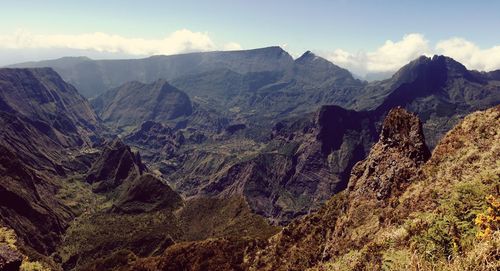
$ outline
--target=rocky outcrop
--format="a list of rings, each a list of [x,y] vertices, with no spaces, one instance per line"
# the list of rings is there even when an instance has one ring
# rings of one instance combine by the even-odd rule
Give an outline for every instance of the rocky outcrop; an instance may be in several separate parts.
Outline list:
[[[372,148],[367,158],[355,166],[352,171],[348,191],[349,195],[357,198],[362,197],[374,197],[378,200],[384,200],[391,196],[395,196],[399,193],[404,190],[403,186],[409,182],[416,174],[419,167],[430,158],[430,152],[426,145],[420,120],[414,115],[401,108],[397,108],[390,111],[384,121],[379,140]]]
[[[139,154],[131,151],[130,147],[126,145],[119,139],[115,139],[105,145],[99,158],[96,160],[87,174],[85,180],[89,183],[93,185],[93,192],[108,192],[116,188],[125,182],[129,182],[137,178],[146,170],[146,166],[142,162]]]
[[[388,214],[392,209],[391,203],[400,196],[418,175],[419,168],[430,158],[430,153],[425,143],[421,121],[414,115],[401,108],[395,108],[390,111],[384,122],[379,140],[372,148],[367,158],[357,164],[352,170],[346,197],[347,205],[342,218],[337,221],[332,235],[336,245],[332,245],[328,248],[331,254],[342,253],[351,248],[361,247],[375,237],[380,228],[392,221],[387,221]]]
[[[182,198],[165,183],[158,178],[150,174],[145,174],[134,180],[118,199],[112,208],[111,212],[126,213],[143,213],[167,209],[175,210],[182,205]]]

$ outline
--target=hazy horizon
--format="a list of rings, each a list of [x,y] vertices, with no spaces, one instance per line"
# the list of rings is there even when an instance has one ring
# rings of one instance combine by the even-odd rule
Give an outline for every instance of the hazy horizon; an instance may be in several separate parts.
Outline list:
[[[181,3],[172,1],[88,1],[81,3],[56,0],[12,2],[4,3],[5,16],[0,17],[0,66],[24,62],[58,58],[66,56],[85,56],[96,59],[139,58],[155,55],[170,55],[179,53],[262,48],[270,46],[280,46],[295,58],[309,50],[322,57],[361,76],[372,73],[391,73],[418,56],[440,54],[452,57],[470,69],[485,71],[500,69],[500,45],[493,35],[500,24],[496,11],[500,9],[500,3],[485,0],[480,6],[476,3],[443,1],[437,3],[429,1],[346,1],[342,0],[332,1],[255,1],[251,2],[222,0],[212,1],[185,1]]]

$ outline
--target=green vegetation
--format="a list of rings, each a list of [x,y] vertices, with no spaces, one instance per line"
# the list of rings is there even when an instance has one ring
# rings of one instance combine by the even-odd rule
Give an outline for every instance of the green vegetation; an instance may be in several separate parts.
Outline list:
[[[16,244],[16,237],[15,232],[11,229],[4,227],[0,227],[0,244],[5,244],[11,248],[13,249],[17,249]]]
[[[10,229],[6,227],[1,227],[0,225],[0,245],[6,245],[10,247],[10,248],[14,250],[18,250],[18,248],[16,244],[17,242],[17,237],[14,231],[15,230]],[[20,271],[50,271],[50,269],[46,267],[39,262],[37,261],[30,261],[28,257],[24,255],[24,258],[20,268]]]
[[[416,218],[412,219],[408,222],[408,229],[412,234],[411,245],[418,254],[422,255],[427,259],[433,261],[455,257],[471,246],[476,235],[476,228],[474,224],[474,219],[478,214],[486,209],[486,203],[484,199],[488,192],[488,187],[481,182],[473,181],[474,182],[458,183],[454,188],[450,196],[442,200],[436,212],[417,214]]]
[[[50,269],[46,267],[45,267],[39,262],[32,262],[25,260],[24,260],[20,268],[20,271],[50,271]]]

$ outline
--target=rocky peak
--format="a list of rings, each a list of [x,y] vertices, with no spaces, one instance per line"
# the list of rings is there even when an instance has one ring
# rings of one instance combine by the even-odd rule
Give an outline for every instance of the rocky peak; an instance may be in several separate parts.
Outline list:
[[[331,62],[317,55],[310,51],[307,51],[295,60],[295,64],[300,64],[319,65],[323,65],[320,67],[325,67],[342,69]]]
[[[131,151],[130,147],[125,144],[120,139],[116,139],[105,145],[100,157],[95,161],[86,177],[86,181],[94,185],[94,192],[107,192],[119,186],[126,181],[134,179],[142,174],[146,169],[146,167],[142,162],[139,154]]]
[[[362,82],[353,78],[352,74],[349,71],[338,66],[328,60],[316,55],[310,51],[308,51],[294,61],[292,78],[297,81],[306,84],[317,85],[319,81],[326,85],[330,85],[331,87],[338,86],[347,86],[345,85],[361,86]]]
[[[112,212],[131,213],[141,213],[154,211],[166,208],[172,209],[178,207],[182,204],[182,198],[175,192],[164,182],[154,175],[149,174],[145,174],[140,177],[135,179],[130,185],[130,186],[119,198],[112,208]]]
[[[401,191],[401,187],[408,183],[416,173],[418,169],[430,156],[430,151],[426,146],[421,123],[417,116],[400,107],[391,110],[384,121],[379,141],[373,146],[371,151],[367,158],[356,165],[353,169],[351,178],[349,182],[349,189],[353,197],[371,198],[373,196],[381,200]]]
[[[469,80],[473,80],[473,77],[464,65],[447,56],[439,55],[434,55],[433,57],[421,56],[404,66],[393,75],[392,80],[400,84],[406,82],[410,82],[420,78],[425,77],[427,81],[431,81],[435,83],[442,82],[449,78],[458,77],[464,77]]]
[[[284,49],[279,46],[269,46],[271,47],[257,48],[259,49],[248,50],[249,53],[260,54],[264,56],[273,57],[290,57],[290,56]]]
[[[382,144],[392,147],[396,147],[401,152],[409,155],[409,157],[416,159],[416,162],[421,163],[425,161],[430,157],[430,153],[425,143],[422,125],[419,119],[415,114],[408,112],[400,106],[391,110],[385,119],[381,130],[379,142]]]
[[[314,53],[308,50],[309,51],[304,52],[296,61],[298,62],[306,60],[310,60],[313,59],[318,58]]]

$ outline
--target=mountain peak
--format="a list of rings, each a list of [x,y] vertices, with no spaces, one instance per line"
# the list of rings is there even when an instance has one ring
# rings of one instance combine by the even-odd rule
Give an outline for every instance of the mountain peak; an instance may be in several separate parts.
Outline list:
[[[312,60],[323,59],[314,54],[313,52],[308,50],[309,51],[304,52],[296,61],[307,60]]]
[[[127,180],[132,179],[143,174],[142,173],[148,169],[146,167],[142,162],[139,154],[133,152],[129,146],[125,144],[118,138],[116,138],[106,143],[100,155],[93,164],[85,178],[86,182],[94,185],[93,191],[99,193],[104,192],[108,192],[124,183]]]
[[[440,82],[447,79],[445,78],[462,77],[472,80],[475,80],[465,66],[452,58],[441,55],[436,55],[429,57],[422,55],[401,68],[392,76],[391,80],[399,83],[410,82],[421,76],[431,77],[435,79],[439,78]]]

